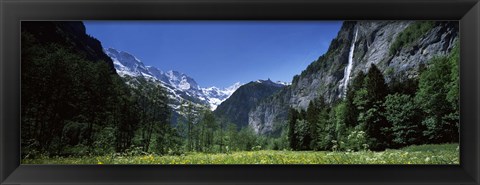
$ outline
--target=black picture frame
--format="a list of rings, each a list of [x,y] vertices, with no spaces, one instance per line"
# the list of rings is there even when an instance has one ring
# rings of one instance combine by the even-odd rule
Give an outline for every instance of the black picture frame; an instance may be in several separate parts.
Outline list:
[[[0,71],[0,103],[0,184],[226,184],[480,184],[479,102],[480,42],[480,2],[476,0],[292,0],[144,0],[137,1],[131,0],[0,0]],[[164,20],[342,20],[410,20],[414,19],[429,20],[460,20],[461,66],[461,92],[460,165],[275,165],[180,165],[176,166],[162,165],[20,165],[20,20]]]

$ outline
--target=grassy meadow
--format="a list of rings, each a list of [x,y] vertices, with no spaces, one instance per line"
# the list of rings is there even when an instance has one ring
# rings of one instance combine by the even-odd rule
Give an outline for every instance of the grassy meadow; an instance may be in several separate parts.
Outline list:
[[[411,146],[396,150],[388,150],[379,152],[365,151],[350,152],[338,151],[277,151],[273,150],[243,151],[227,153],[190,153],[179,155],[163,155],[163,156],[151,154],[137,155],[116,154],[108,156],[63,157],[42,157],[34,159],[25,159],[21,164],[163,164],[242,164],[459,164],[459,149],[458,144],[443,144],[441,145],[427,145]]]

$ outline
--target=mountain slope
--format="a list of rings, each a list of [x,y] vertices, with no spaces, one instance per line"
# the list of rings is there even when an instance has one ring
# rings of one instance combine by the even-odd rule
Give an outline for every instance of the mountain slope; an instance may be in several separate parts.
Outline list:
[[[327,52],[316,61],[309,65],[300,75],[296,75],[292,81],[292,85],[255,107],[249,114],[249,125],[257,129],[257,133],[265,133],[271,131],[275,124],[284,124],[287,116],[287,111],[290,106],[297,109],[306,109],[310,101],[321,96],[325,98],[326,102],[331,103],[343,97],[349,78],[353,78],[360,71],[366,72],[372,64],[376,64],[388,81],[395,78],[401,81],[410,78],[416,78],[421,67],[427,65],[427,61],[435,56],[448,54],[458,37],[458,22],[436,22],[432,24],[425,22],[403,21],[345,21],[337,36],[332,42]],[[394,43],[404,43],[400,47],[391,52]],[[419,37],[413,37],[414,33],[422,32]]]
[[[248,125],[248,114],[253,107],[259,102],[277,92],[285,86],[282,84],[274,83],[269,79],[267,80],[260,80],[253,82],[248,83],[238,88],[229,98],[219,105],[217,109],[214,112],[216,116],[228,122],[236,124],[238,128],[244,127]]]
[[[31,34],[36,40],[37,42],[46,44],[50,43],[54,43],[59,44],[66,47],[74,50],[85,57],[88,61],[101,61],[106,62],[110,69],[112,73],[116,72],[113,62],[103,51],[100,41],[90,36],[86,33],[86,29],[83,23],[79,21],[23,21],[21,25],[21,32]]]
[[[166,87],[173,104],[179,105],[181,101],[187,100],[197,104],[208,105],[213,110],[222,102],[228,98],[241,84],[237,82],[231,86],[224,89],[213,87],[204,88],[200,87],[194,79],[183,73],[171,70],[166,72],[152,66],[146,66],[137,58],[131,54],[111,48],[104,49],[104,52],[112,59],[116,70],[119,75],[123,77],[127,76],[137,78],[144,78],[156,81]],[[172,106],[176,109],[178,106]]]

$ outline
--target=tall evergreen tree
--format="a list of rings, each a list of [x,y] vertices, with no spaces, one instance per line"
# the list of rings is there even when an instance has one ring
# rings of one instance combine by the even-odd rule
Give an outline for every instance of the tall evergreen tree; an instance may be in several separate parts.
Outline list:
[[[354,103],[361,112],[358,119],[363,126],[367,135],[370,139],[369,145],[371,149],[376,150],[382,150],[386,148],[391,142],[392,137],[390,129],[391,127],[384,116],[381,114],[384,110],[383,104],[385,96],[388,94],[388,87],[385,82],[382,72],[376,67],[373,63],[368,71],[363,84],[363,88],[357,91],[354,99]]]
[[[295,131],[297,119],[299,119],[299,115],[298,111],[293,108],[290,108],[289,110],[288,121],[289,119],[288,126],[288,130],[289,145],[291,149],[296,150],[297,150],[297,142],[298,144],[296,133],[295,135]]]
[[[347,86],[347,91],[345,99],[346,108],[345,110],[346,120],[345,118],[346,125],[352,127],[358,125],[358,121],[359,111],[355,105],[354,106],[354,102],[355,92],[359,90],[363,87],[363,83],[366,75],[361,70],[353,79],[351,84]]]

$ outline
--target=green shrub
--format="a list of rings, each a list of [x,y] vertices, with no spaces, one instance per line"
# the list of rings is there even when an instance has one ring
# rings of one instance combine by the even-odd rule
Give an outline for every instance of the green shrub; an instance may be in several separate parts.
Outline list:
[[[345,147],[348,151],[348,149],[355,151],[364,150],[368,148],[368,145],[366,145],[367,141],[367,138],[365,132],[360,130],[354,129],[356,130],[351,131],[346,140]]]
[[[394,54],[402,48],[408,46],[413,42],[420,38],[429,31],[435,26],[435,22],[431,21],[418,21],[408,26],[406,29],[399,33],[397,37],[393,43],[390,48],[390,54]]]

